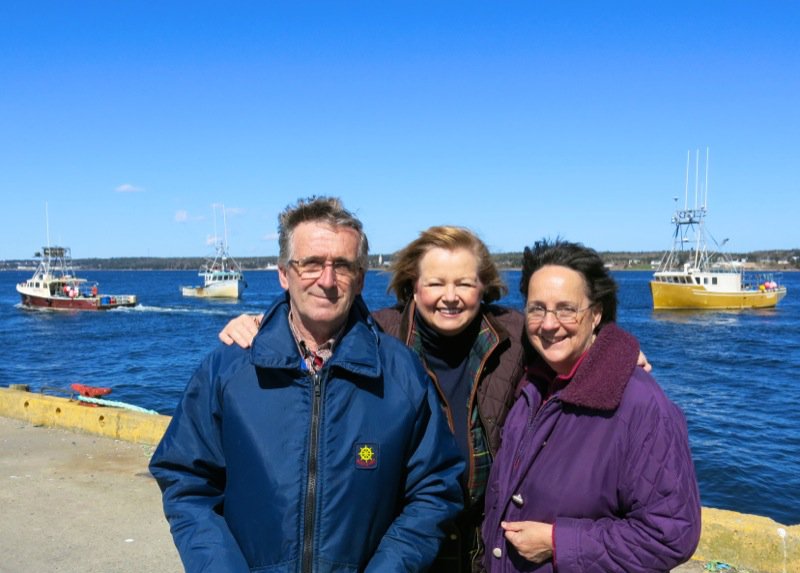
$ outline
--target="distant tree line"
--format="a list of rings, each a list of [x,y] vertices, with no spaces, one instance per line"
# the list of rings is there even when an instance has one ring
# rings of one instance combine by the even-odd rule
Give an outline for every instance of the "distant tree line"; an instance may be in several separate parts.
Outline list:
[[[83,269],[122,270],[197,270],[209,259],[202,257],[120,257],[118,258],[95,258],[73,259],[74,265]],[[733,260],[745,262],[762,269],[800,270],[800,249],[781,250],[777,249],[742,253],[725,253]],[[622,251],[620,252],[599,252],[607,265],[614,269],[649,270],[661,260],[664,251]],[[254,270],[272,268],[277,264],[277,256],[236,258],[243,270]],[[491,255],[500,269],[520,268],[522,263],[522,252],[508,252]],[[20,267],[28,268],[36,263],[31,259],[0,260],[0,270],[14,270]],[[370,269],[387,268],[391,261],[392,254],[374,254],[369,257]]]

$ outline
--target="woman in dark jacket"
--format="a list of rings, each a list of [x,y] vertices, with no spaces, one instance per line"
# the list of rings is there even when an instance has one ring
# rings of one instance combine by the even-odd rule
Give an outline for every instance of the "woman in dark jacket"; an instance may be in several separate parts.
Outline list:
[[[436,226],[423,231],[419,237],[393,256],[392,277],[388,290],[397,296],[398,305],[372,313],[375,320],[386,332],[395,336],[417,352],[435,385],[448,419],[468,468],[462,478],[465,508],[454,523],[447,524],[447,536],[431,570],[440,573],[463,573],[481,570],[480,560],[475,558],[479,544],[479,529],[483,515],[485,486],[493,458],[499,446],[500,428],[513,402],[515,389],[523,374],[524,356],[522,341],[524,322],[522,314],[517,311],[494,305],[507,291],[485,244],[468,229],[451,226]],[[242,316],[230,322],[220,334],[221,341],[247,346],[256,331],[254,317]]]
[[[447,537],[431,570],[438,572],[464,572],[481,569],[475,557],[479,547],[479,530],[483,515],[485,485],[493,459],[499,446],[500,428],[513,402],[515,389],[523,373],[523,318],[520,312],[492,304],[507,292],[484,242],[467,229],[450,226],[436,226],[422,232],[418,238],[394,255],[392,266],[393,275],[389,287],[398,299],[397,306],[374,312],[373,316],[386,332],[397,337],[417,352],[436,387],[468,469],[462,477],[465,508],[455,522],[448,525]]]
[[[503,442],[491,471],[486,494],[486,514],[482,530],[486,548],[484,561],[489,572],[665,572],[691,557],[700,536],[700,507],[698,490],[683,413],[667,398],[652,377],[636,365],[639,351],[635,339],[616,326],[616,285],[596,252],[576,243],[541,241],[525,251],[520,289],[526,300],[526,328],[532,351],[525,384],[503,428]]]

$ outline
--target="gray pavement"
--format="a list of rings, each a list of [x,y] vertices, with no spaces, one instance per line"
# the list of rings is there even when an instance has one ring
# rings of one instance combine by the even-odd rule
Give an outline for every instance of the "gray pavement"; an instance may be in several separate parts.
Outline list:
[[[183,570],[162,511],[160,491],[146,468],[154,447],[64,430],[34,426],[27,422],[0,416],[0,573],[177,573]],[[703,563],[691,562],[673,570],[682,573],[703,572]]]
[[[57,429],[37,427],[23,421],[0,417],[0,573],[170,573],[183,571],[163,514],[158,486],[146,469],[153,447]]]

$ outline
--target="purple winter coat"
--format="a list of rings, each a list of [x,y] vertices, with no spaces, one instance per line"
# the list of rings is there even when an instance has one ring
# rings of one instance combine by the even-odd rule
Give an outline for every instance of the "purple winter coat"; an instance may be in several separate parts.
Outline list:
[[[521,571],[572,573],[607,572],[664,572],[691,558],[700,537],[700,499],[683,414],[667,397],[651,376],[635,365],[639,348],[634,338],[610,323],[589,350],[568,385],[542,404],[542,379],[525,386],[505,422],[502,444],[492,467],[486,494],[486,514],[482,530],[485,547],[485,563],[490,573]],[[535,521],[554,523],[554,559],[538,565],[523,559],[504,538],[500,521]]]

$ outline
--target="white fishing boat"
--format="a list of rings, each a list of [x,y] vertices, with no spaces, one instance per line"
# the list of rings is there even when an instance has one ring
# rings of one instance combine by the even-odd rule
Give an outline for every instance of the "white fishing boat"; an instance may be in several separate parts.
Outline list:
[[[232,298],[237,299],[241,297],[247,284],[239,265],[228,253],[226,216],[224,206],[222,206],[224,225],[224,236],[220,242],[216,235],[216,211],[215,215],[215,232],[216,256],[203,265],[197,275],[202,278],[204,284],[196,286],[181,286],[182,296],[206,298]]]
[[[730,257],[718,251],[709,253],[707,238],[711,239],[718,250],[727,240],[719,246],[706,229],[708,189],[708,151],[706,155],[705,185],[702,191],[698,186],[699,151],[695,163],[695,193],[694,208],[689,208],[689,174],[691,155],[687,155],[686,186],[683,208],[676,208],[671,220],[674,226],[673,243],[671,250],[665,253],[650,283],[654,309],[707,309],[711,310],[765,308],[774,307],[786,296],[788,290],[781,283],[780,273],[765,271],[746,271],[743,265],[732,261]]]

